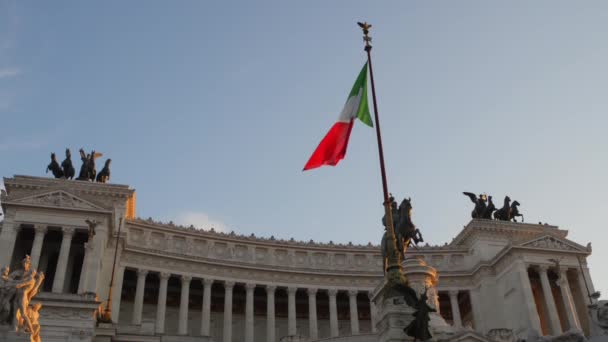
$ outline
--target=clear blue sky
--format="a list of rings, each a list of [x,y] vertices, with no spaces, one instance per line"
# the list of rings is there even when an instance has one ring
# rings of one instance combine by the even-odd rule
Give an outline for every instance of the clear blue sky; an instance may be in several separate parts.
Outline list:
[[[608,277],[600,261],[606,260],[607,166],[608,2],[536,1],[487,2],[367,1],[241,1],[163,1],[36,2],[0,0],[0,175],[25,174],[43,176],[52,150],[62,158],[65,147],[95,149],[113,159],[111,181],[131,185],[138,193],[138,216],[220,226],[239,233],[305,240],[378,243],[381,235],[382,198],[374,131],[362,125],[355,126],[346,159],[337,167],[301,173],[304,163],[338,115],[364,59],[358,19],[373,23],[374,62],[390,189],[397,197],[412,196],[415,221],[429,242],[440,245],[451,240],[469,220],[472,205],[461,191],[493,194],[498,205],[506,194],[519,201],[527,222],[548,222],[570,230],[570,238],[582,244],[593,241],[592,272],[598,288],[608,292]]]

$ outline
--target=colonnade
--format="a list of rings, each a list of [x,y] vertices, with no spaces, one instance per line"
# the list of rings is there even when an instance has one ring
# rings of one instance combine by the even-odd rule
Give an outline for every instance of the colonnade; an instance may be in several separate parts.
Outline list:
[[[575,301],[571,289],[571,285],[568,279],[568,268],[560,267],[553,268],[547,265],[535,265],[531,266],[532,270],[538,273],[542,292],[542,299],[543,311],[546,315],[544,318],[548,329],[548,333],[552,335],[558,335],[570,329],[582,329],[580,318],[575,305]],[[589,300],[586,295],[586,289],[587,285],[584,282],[584,274],[580,269],[576,269],[578,286],[581,298],[576,298],[586,304]],[[550,271],[556,273],[558,277],[554,284],[559,288],[560,297],[555,296],[549,276]],[[564,322],[563,327],[560,318],[560,312],[557,307],[562,308],[564,317],[563,318]],[[539,319],[541,315],[537,312]]]
[[[201,312],[200,336],[210,336],[211,298],[211,288],[214,283],[222,283],[224,288],[223,333],[223,342],[232,342],[232,318],[233,292],[236,282],[232,281],[201,278],[203,289]],[[257,286],[264,288],[267,296],[266,329],[266,337],[268,341],[276,341],[275,293],[278,287],[272,284],[258,284],[250,282],[242,282],[246,291],[245,302],[245,342],[253,342],[254,336],[254,292]],[[358,293],[366,293],[370,299],[371,325],[374,333],[375,313],[368,290],[326,288],[329,300],[330,337],[339,337],[337,303],[336,298],[339,291],[347,292],[349,300],[351,335],[360,334],[357,301]],[[309,337],[314,340],[319,337],[317,314],[317,307],[316,294],[321,289],[313,287],[280,286],[287,291],[288,315],[287,329],[288,335],[293,336],[297,335],[296,314],[296,291],[301,290],[306,290],[308,297],[309,326],[308,331]],[[180,279],[181,285],[179,312],[178,335],[188,335],[188,325],[190,284],[194,277],[187,275],[174,275]],[[165,334],[165,325],[168,281],[172,274],[165,272],[156,272],[160,280],[156,316],[155,333]],[[143,269],[136,269],[137,278],[131,323],[137,325],[142,323],[142,315],[146,278],[151,271]],[[124,276],[124,267],[120,267],[117,276],[117,284],[122,284],[121,280]],[[118,302],[112,311],[118,311],[120,302]]]
[[[64,292],[66,278],[68,271],[69,258],[73,237],[79,228],[84,232],[86,228],[67,226],[60,227],[52,226],[56,231],[58,228],[62,236],[61,243],[54,276],[52,280],[52,292],[56,293],[60,293]],[[32,269],[38,269],[40,265],[45,237],[49,231],[49,226],[40,224],[32,224],[34,232],[34,237],[31,249],[28,254],[30,255],[31,265]],[[14,227],[10,227],[3,228],[0,238],[6,242],[4,246],[11,246],[5,251],[3,263],[10,264],[13,257],[15,247],[19,233],[28,224],[15,224]],[[81,273],[78,289],[78,293],[84,292],[88,289],[86,281],[87,267],[87,263],[83,263]],[[85,242],[85,261],[87,251],[90,250]]]

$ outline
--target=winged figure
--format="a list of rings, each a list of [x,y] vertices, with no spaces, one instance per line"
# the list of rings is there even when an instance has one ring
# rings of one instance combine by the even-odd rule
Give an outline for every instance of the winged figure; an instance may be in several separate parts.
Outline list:
[[[480,194],[478,198],[474,193],[467,192],[463,192],[464,195],[468,196],[475,205],[475,206],[471,214],[472,218],[476,219],[477,218],[483,218],[485,212],[487,208],[487,203],[486,205],[487,198],[485,194]]]
[[[413,337],[415,342],[417,340],[426,341],[432,338],[429,328],[430,314],[432,312],[436,312],[436,309],[429,306],[427,302],[428,298],[427,294],[428,288],[425,287],[425,291],[419,297],[414,289],[406,285],[400,284],[397,289],[404,297],[405,302],[411,307],[417,310],[413,313],[414,319],[404,330],[407,335]]]
[[[82,161],[82,165],[80,171],[79,176],[77,180],[95,181],[96,177],[95,160],[104,155],[101,153],[93,151],[89,154],[85,154],[84,149],[81,148],[79,151]]]

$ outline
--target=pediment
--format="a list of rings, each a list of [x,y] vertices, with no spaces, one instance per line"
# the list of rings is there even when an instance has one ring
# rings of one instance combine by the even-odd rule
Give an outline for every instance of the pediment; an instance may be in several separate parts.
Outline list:
[[[64,190],[55,190],[50,192],[40,193],[8,201],[14,204],[19,204],[35,206],[61,208],[100,211],[107,211],[107,209],[72,194]]]
[[[550,235],[545,235],[526,242],[521,245],[523,247],[527,247],[543,249],[560,250],[566,251],[581,252],[587,252],[587,249],[573,242]]]

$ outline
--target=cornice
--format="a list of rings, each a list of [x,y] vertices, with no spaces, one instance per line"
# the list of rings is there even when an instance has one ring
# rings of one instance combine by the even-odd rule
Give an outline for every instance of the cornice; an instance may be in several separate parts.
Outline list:
[[[119,198],[130,198],[136,190],[130,189],[128,185],[101,183],[74,180],[58,179],[46,177],[39,177],[20,175],[16,175],[12,178],[3,178],[4,184],[8,193],[15,189],[20,189],[33,191],[38,190],[50,189],[64,190],[69,189],[73,192],[94,195],[98,195]]]
[[[530,236],[539,235],[545,233],[550,233],[561,238],[565,238],[568,234],[568,230],[561,230],[556,226],[545,224],[535,224],[483,219],[472,219],[456,237],[452,241],[449,245],[454,247],[459,246],[468,246],[469,239],[477,234],[485,232],[490,232],[497,236]]]

